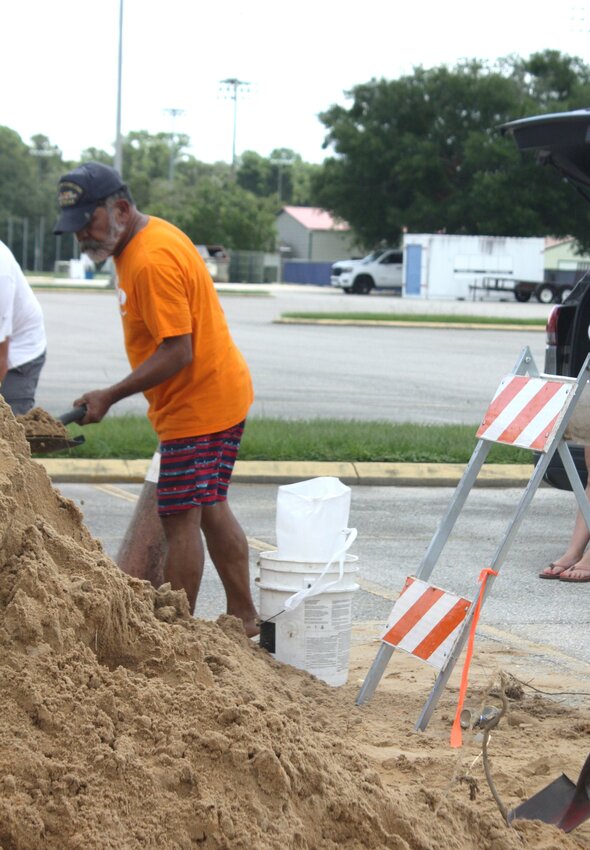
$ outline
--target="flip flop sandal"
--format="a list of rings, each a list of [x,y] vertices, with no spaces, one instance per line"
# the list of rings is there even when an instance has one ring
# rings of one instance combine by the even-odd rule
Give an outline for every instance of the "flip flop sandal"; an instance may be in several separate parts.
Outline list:
[[[539,578],[549,580],[560,580],[562,573],[571,568],[574,564],[569,567],[561,567],[552,563],[545,569],[557,569],[561,571],[557,573],[548,573],[544,571],[538,574]]]
[[[585,577],[579,578],[574,577],[566,576],[562,574],[559,575],[559,580],[563,582],[576,583],[586,583],[590,582],[590,571],[583,568],[577,568],[581,572],[586,573]],[[574,566],[567,569],[576,569]]]

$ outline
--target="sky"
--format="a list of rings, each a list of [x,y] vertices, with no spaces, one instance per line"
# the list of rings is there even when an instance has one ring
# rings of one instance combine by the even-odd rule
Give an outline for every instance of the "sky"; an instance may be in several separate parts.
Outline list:
[[[190,138],[189,153],[203,162],[231,161],[235,144],[236,155],[248,149],[268,157],[273,149],[290,148],[308,162],[320,163],[331,151],[322,147],[326,132],[317,115],[334,104],[350,105],[346,91],[373,78],[396,79],[417,67],[454,66],[463,59],[493,60],[512,54],[526,57],[538,50],[555,49],[590,62],[590,5],[544,0],[409,0],[403,4],[394,0],[298,0],[292,3],[263,0],[225,0],[217,5],[185,0],[0,0],[3,36],[0,58],[0,124],[12,128],[28,144],[32,135],[42,133],[61,149],[64,159],[79,160],[84,149],[94,146],[113,154],[116,131],[120,7],[123,2],[121,97],[121,134],[135,131],[186,133]],[[239,79],[237,102],[228,97],[220,80]]]

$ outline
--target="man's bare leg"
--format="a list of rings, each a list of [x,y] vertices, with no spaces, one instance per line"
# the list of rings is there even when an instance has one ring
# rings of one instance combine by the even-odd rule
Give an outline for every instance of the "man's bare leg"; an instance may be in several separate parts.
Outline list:
[[[164,568],[165,580],[170,583],[173,590],[185,589],[191,613],[193,613],[204,567],[204,549],[200,531],[202,507],[194,507],[168,516],[160,516],[166,540],[167,546]]]
[[[257,622],[257,612],[251,595],[249,575],[249,555],[246,535],[232,512],[227,501],[209,505],[203,505],[202,510],[202,519],[201,523],[209,554],[224,586],[227,599],[227,613],[235,616],[242,620],[246,635],[251,638],[259,633]]]
[[[211,558],[223,583],[227,599],[227,612],[242,619],[247,636],[253,636],[259,633],[256,621],[258,616],[250,593],[248,547],[245,535],[227,503],[202,507],[201,523]],[[129,575],[150,581],[157,590],[166,579],[171,581],[170,573],[166,571],[167,549],[165,532],[157,510],[157,485],[147,480],[143,486],[139,500],[117,556],[118,566]],[[200,547],[200,554],[197,560],[200,570],[193,601],[189,598],[189,605],[193,611],[202,573],[204,557],[199,529],[194,529],[193,533]],[[180,512],[189,514],[193,511]]]

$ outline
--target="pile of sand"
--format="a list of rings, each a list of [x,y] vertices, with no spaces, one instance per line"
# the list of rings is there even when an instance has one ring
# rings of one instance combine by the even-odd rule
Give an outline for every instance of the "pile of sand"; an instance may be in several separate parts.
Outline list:
[[[508,830],[483,788],[473,801],[466,786],[451,781],[457,759],[439,739],[411,733],[415,707],[398,687],[394,701],[376,698],[365,712],[353,708],[354,686],[335,690],[302,672],[281,665],[244,637],[237,620],[225,616],[216,624],[191,619],[183,596],[123,575],[86,530],[76,507],[53,490],[43,468],[32,461],[23,431],[0,400],[0,850],[156,850],[243,848],[250,850],[442,850],[570,849],[583,846],[551,827],[527,822]]]
[[[23,426],[27,437],[49,437],[66,438],[69,436],[66,427],[58,420],[42,408],[38,407],[34,407],[27,413],[17,417],[17,421]]]

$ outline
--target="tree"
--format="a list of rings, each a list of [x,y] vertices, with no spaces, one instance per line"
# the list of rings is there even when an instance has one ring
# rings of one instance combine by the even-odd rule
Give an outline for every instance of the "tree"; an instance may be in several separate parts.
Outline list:
[[[17,133],[7,127],[0,127],[0,208],[4,213],[19,216],[25,216],[31,214],[30,199],[35,193],[36,164],[29,155],[29,147],[25,144]]]
[[[245,151],[240,157],[236,175],[236,179],[239,186],[255,195],[259,197],[268,197],[276,191],[277,183],[273,180],[272,167],[270,160],[253,151]]]
[[[315,196],[313,186],[314,177],[321,171],[321,165],[312,163],[308,163],[304,161],[299,157],[293,164],[291,168],[292,192],[291,202],[295,205],[304,206],[319,206],[319,202]]]
[[[230,249],[272,251],[275,246],[275,205],[272,199],[259,198],[237,185],[231,176],[221,177],[216,173],[200,178],[197,185],[180,181],[175,184],[173,192],[167,182],[159,181],[153,185],[150,204],[144,211],[167,219],[177,225],[197,244],[220,243]]]
[[[253,151],[246,151],[240,158],[236,179],[239,185],[259,197],[269,198],[275,195],[278,201],[277,210],[285,204],[291,204],[303,206],[313,206],[312,176],[319,170],[320,166],[304,162],[299,154],[288,148],[280,148],[272,151],[269,157],[264,157]]]
[[[129,133],[124,141],[123,158],[123,174],[140,209],[150,214],[161,216],[178,225],[197,243],[223,243],[227,248],[269,251],[275,248],[276,196],[271,189],[270,197],[258,196],[236,184],[230,164],[222,162],[208,164],[200,162],[186,152],[189,140],[186,135],[161,133],[153,135],[143,131]],[[65,236],[55,239],[52,232],[57,213],[56,191],[60,176],[76,167],[77,162],[64,162],[60,150],[45,136],[37,133],[28,145],[10,128],[0,126],[0,239],[8,243],[26,268],[52,268],[56,259],[68,259],[75,250],[75,236]],[[112,165],[114,156],[103,150],[92,147],[83,151],[80,162],[92,160]]]
[[[124,175],[139,208],[146,213],[161,217],[177,225],[197,244],[222,243],[228,248],[248,250],[274,250],[275,235],[274,226],[275,204],[263,195],[259,196],[235,183],[230,165],[222,162],[211,164],[199,162],[184,151],[189,142],[188,136],[176,135],[172,141],[169,134],[161,133],[154,135],[142,131],[130,133],[124,141],[123,153]],[[88,158],[112,164],[112,158],[103,151],[95,150],[85,152]],[[173,180],[171,180],[171,158],[174,158]]]
[[[533,54],[527,60],[512,56],[505,60],[500,60],[499,67],[505,67],[533,103],[537,111],[552,111],[556,105],[567,104],[569,109],[587,106],[588,87],[590,83],[590,68],[578,58],[564,55],[555,50],[547,50],[542,52]]]
[[[185,150],[189,143],[189,137],[183,134],[177,134],[171,139],[170,134],[162,132],[152,135],[145,131],[131,133],[124,139],[123,152],[124,174],[126,180],[133,189],[133,193],[139,207],[144,208],[149,205],[153,181],[170,180],[170,172],[175,170],[175,164],[184,154]]]
[[[334,147],[335,155],[327,159],[312,181],[312,190],[321,205],[348,221],[365,244],[397,243],[403,231],[463,233],[497,235],[576,235],[590,233],[588,209],[572,202],[571,190],[558,180],[552,180],[528,158],[522,159],[511,139],[501,137],[499,125],[516,117],[573,108],[590,99],[590,70],[579,61],[550,50],[523,61],[513,57],[491,67],[476,60],[461,63],[455,68],[415,69],[413,74],[393,81],[372,80],[351,90],[351,107],[333,106],[320,116],[328,131],[325,145]]]
[[[23,266],[38,269],[52,267],[55,255],[52,231],[57,212],[56,187],[60,175],[65,170],[60,151],[46,136],[39,134],[32,137],[30,146],[24,143],[18,134],[6,127],[0,127],[0,236],[13,251]]]

